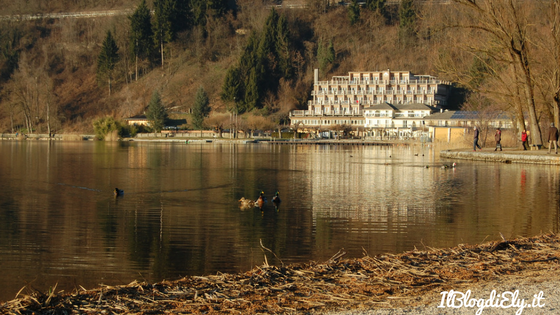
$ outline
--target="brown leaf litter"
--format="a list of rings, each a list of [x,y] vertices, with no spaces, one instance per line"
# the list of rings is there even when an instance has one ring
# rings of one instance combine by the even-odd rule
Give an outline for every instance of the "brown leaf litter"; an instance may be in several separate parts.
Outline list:
[[[91,290],[78,290],[72,293],[44,294],[37,292],[30,295],[24,295],[0,305],[0,313],[7,314],[164,314],[256,314],[307,313],[326,310],[391,307],[398,298],[419,296],[431,292],[445,290],[459,284],[473,284],[506,276],[547,269],[557,269],[560,256],[560,239],[555,233],[534,237],[490,242],[479,245],[460,245],[455,248],[415,250],[396,255],[388,254],[371,257],[367,255],[356,259],[342,259],[344,253],[340,252],[328,261],[321,263],[314,262],[280,267],[268,265],[265,258],[265,265],[244,273],[186,277],[176,281],[165,281],[155,284],[135,282],[120,286],[105,286]]]

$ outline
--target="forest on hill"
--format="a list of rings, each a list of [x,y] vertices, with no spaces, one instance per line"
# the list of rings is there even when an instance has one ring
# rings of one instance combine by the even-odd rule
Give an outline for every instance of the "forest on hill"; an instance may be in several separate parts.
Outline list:
[[[24,2],[0,1],[3,6],[0,31],[0,129],[4,132],[91,132],[95,121],[109,116],[116,120],[145,113],[155,95],[169,118],[187,118],[186,128],[229,128],[231,113],[237,113],[249,129],[264,129],[287,123],[289,110],[306,108],[313,82],[313,69],[320,69],[321,80],[351,71],[408,70],[416,74],[429,74],[455,83],[452,106],[489,113],[506,110],[522,129],[527,122],[533,136],[540,138],[541,128],[550,122],[559,122],[560,84],[560,53],[560,0],[412,0],[390,1],[382,0],[350,1],[343,5],[326,0],[277,1],[227,0],[29,0]],[[15,15],[99,11],[116,11],[117,15],[82,18],[44,18],[29,20],[8,18]],[[204,111],[202,123],[193,125],[190,115],[200,113],[197,99],[205,99],[211,111]]]

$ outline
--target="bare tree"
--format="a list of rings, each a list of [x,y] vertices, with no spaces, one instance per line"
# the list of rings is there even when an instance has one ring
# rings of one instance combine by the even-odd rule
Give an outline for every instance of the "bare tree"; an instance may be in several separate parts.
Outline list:
[[[250,137],[254,137],[252,131],[259,130],[270,130],[274,128],[274,123],[269,119],[262,116],[256,116],[252,115],[247,117],[246,122],[248,128],[250,133]]]
[[[535,85],[532,72],[534,68],[529,56],[531,43],[529,36],[530,23],[527,16],[528,12],[525,7],[529,1],[499,0],[476,1],[472,0],[453,0],[460,8],[459,12],[463,13],[462,20],[455,24],[451,24],[448,26],[471,30],[471,41],[467,43],[466,49],[475,56],[485,55],[489,60],[483,60],[488,67],[488,72],[496,78],[501,79],[503,75],[512,77],[514,83],[512,91],[513,99],[522,100],[521,106],[516,109],[516,117],[519,125],[524,126],[524,119],[523,115],[524,109],[528,114],[531,133],[535,144],[542,145],[541,132],[539,127],[535,99]]]
[[[229,123],[230,119],[230,114],[228,113],[219,113],[215,112],[209,116],[205,121],[206,125],[210,126],[211,127],[216,131],[218,132],[220,138],[222,138],[222,134],[224,127],[225,126]]]
[[[33,106],[36,101],[37,89],[27,68],[20,60],[20,66],[13,76],[9,86],[8,87],[10,98],[9,102],[11,102],[13,106],[17,106],[23,115],[24,123],[28,133],[33,133],[33,118],[32,120]],[[25,61],[25,58],[21,59]]]
[[[11,133],[15,133],[15,117],[18,113],[18,108],[17,103],[13,102],[10,97],[11,91],[11,86],[8,86],[6,89],[2,90],[2,98],[4,101],[2,103],[4,110],[8,115],[9,116]]]
[[[552,0],[554,1],[538,2],[535,3],[536,8],[541,15],[539,19],[535,19],[534,23],[537,30],[534,41],[540,49],[535,51],[535,53],[540,53],[537,57],[539,61],[539,72],[535,74],[537,86],[536,87],[542,102],[547,105],[554,123],[558,126],[560,125],[560,0]]]

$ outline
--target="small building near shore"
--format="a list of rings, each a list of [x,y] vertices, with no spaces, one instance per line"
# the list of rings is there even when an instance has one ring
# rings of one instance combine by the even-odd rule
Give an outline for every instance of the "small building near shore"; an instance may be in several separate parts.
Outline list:
[[[448,127],[461,127],[486,126],[497,128],[509,129],[514,127],[513,124],[513,119],[503,111],[484,112],[474,111],[450,111],[446,110],[437,112],[423,118],[427,126]]]
[[[140,126],[140,125],[144,126],[148,126],[149,125],[149,121],[145,115],[138,115],[127,118],[124,118],[128,125]]]

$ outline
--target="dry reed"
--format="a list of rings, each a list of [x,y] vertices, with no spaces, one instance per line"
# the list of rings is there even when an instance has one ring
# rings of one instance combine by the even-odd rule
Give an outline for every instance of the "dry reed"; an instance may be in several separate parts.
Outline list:
[[[70,294],[45,294],[36,292],[5,303],[0,308],[0,313],[23,314],[60,314],[67,313],[110,314],[186,313],[193,314],[242,314],[306,312],[313,310],[368,308],[390,303],[404,296],[417,296],[434,289],[449,289],[456,285],[494,279],[501,276],[543,269],[557,269],[560,256],[560,238],[552,233],[542,236],[490,242],[479,245],[460,245],[454,248],[415,250],[396,255],[388,254],[372,257],[368,255],[357,259],[342,259],[345,252],[341,251],[326,262],[284,266],[280,267],[265,265],[244,273],[186,277],[176,281],[165,281],[153,284],[136,282],[120,286],[106,286],[91,290],[80,290]]]

